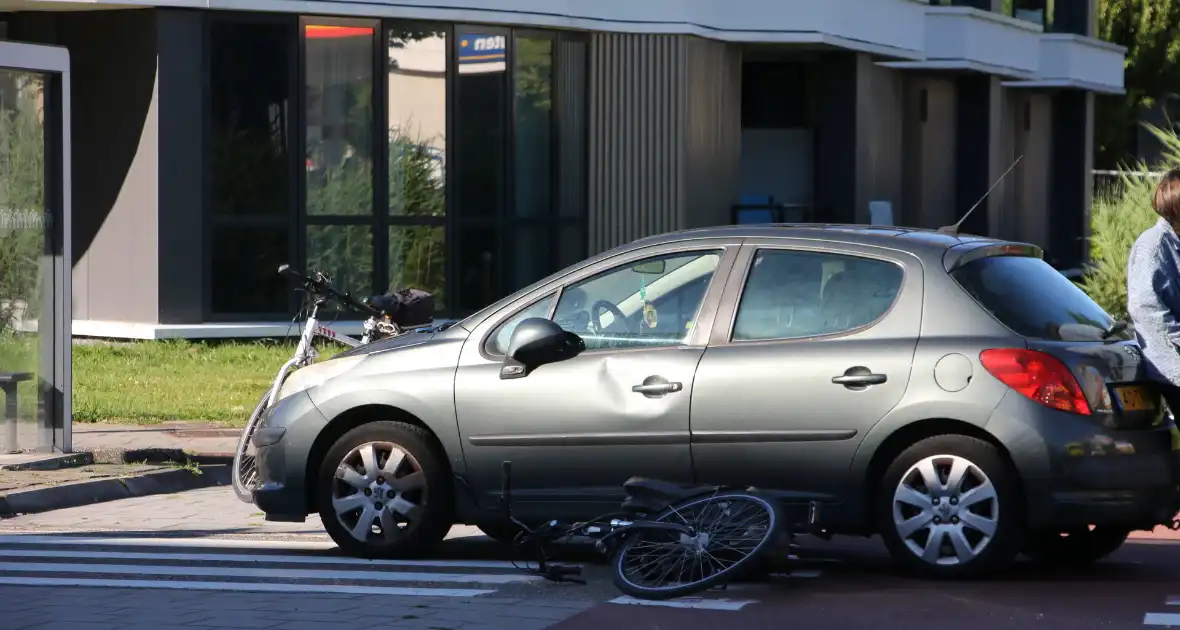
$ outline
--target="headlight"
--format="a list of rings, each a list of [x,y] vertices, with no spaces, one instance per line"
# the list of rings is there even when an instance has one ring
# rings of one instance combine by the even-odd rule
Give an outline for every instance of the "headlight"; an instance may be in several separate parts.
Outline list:
[[[358,356],[333,359],[301,368],[290,375],[286,380],[281,388],[277,401],[294,394],[318,385],[351,369],[367,358],[367,354]]]

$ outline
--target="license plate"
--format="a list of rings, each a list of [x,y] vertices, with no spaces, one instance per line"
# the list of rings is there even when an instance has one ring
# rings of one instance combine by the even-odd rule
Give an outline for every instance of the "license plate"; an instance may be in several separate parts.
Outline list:
[[[1115,393],[1118,398],[1121,409],[1126,412],[1137,411],[1147,411],[1154,410],[1156,406],[1154,393],[1144,387],[1136,386],[1115,387]]]

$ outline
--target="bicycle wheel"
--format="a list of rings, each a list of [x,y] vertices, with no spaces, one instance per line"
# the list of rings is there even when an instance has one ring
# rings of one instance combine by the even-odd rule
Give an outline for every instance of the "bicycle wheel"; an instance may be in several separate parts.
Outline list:
[[[612,561],[614,585],[625,594],[642,599],[669,599],[701,591],[734,579],[753,564],[775,541],[784,517],[776,501],[747,491],[721,491],[713,494],[690,497],[668,507],[653,520],[660,522],[674,522],[689,525],[696,532],[696,536],[687,536],[675,531],[635,528],[620,545]]]
[[[234,457],[231,474],[231,480],[234,492],[241,501],[248,503],[253,503],[252,491],[256,487],[258,480],[257,462],[254,453],[252,442],[252,437],[258,425],[269,398],[269,392],[262,396],[251,415],[239,438]]]

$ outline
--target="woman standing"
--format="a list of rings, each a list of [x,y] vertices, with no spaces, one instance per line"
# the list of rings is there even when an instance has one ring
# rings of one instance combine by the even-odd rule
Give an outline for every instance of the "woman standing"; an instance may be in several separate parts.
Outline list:
[[[1139,236],[1130,251],[1127,272],[1127,308],[1151,378],[1166,385],[1165,396],[1174,413],[1180,413],[1180,330],[1180,236],[1176,233],[1180,225],[1180,168],[1169,170],[1161,179],[1153,196],[1152,207],[1160,218]]]

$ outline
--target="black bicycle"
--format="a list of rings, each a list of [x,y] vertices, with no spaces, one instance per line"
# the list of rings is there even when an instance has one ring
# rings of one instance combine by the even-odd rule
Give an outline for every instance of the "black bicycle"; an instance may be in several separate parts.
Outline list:
[[[668,482],[636,477],[623,484],[628,497],[622,504],[622,511],[585,522],[568,524],[552,520],[534,529],[513,517],[511,510],[511,463],[503,462],[503,496],[505,516],[521,530],[516,539],[518,551],[528,547],[539,565],[529,570],[555,582],[581,582],[582,566],[552,563],[552,545],[579,537],[595,539],[595,548],[609,557],[615,586],[628,596],[652,600],[676,598],[727,584],[758,565],[761,558],[780,541],[780,535],[792,536],[791,528],[783,525],[784,515],[777,501],[752,488],[713,486],[687,488]]]

